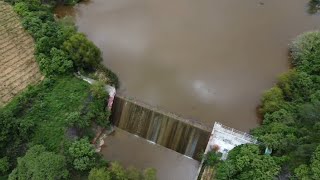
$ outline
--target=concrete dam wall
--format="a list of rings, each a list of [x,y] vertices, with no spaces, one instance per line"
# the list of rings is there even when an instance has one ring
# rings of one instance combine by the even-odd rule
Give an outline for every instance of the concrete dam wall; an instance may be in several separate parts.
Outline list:
[[[198,160],[200,159],[199,155],[204,152],[212,129],[192,120],[182,118],[171,113],[161,111],[142,103],[123,97],[117,95],[114,101],[112,113],[112,120],[115,125],[124,130],[136,135],[173,150],[180,153]]]

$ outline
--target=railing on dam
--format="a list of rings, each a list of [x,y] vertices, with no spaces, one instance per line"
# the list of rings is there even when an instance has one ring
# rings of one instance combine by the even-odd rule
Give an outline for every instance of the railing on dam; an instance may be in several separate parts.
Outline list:
[[[115,125],[122,129],[158,144],[198,160],[200,159],[200,154],[204,152],[208,142],[211,130],[212,129],[193,120],[182,118],[172,113],[161,111],[154,107],[117,95],[115,98],[112,113],[112,120]]]

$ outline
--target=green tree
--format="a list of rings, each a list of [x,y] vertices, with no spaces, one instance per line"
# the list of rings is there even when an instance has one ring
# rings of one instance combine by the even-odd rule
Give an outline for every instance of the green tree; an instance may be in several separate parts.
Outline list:
[[[47,75],[58,75],[70,73],[73,66],[73,63],[64,52],[64,51],[61,50],[56,48],[52,48],[50,51],[50,57],[47,56],[43,54],[40,54],[37,58],[38,63],[43,73]]]
[[[79,140],[74,142],[73,142],[69,149],[69,153],[72,158],[73,162],[73,165],[74,169],[82,171],[88,170],[92,168],[95,163],[95,152],[94,148],[90,143],[88,139],[89,138],[83,138]]]
[[[79,128],[85,128],[90,126],[90,121],[88,119],[81,117],[80,112],[71,112],[67,114],[66,122],[67,122],[69,126],[75,126]]]
[[[314,103],[308,103],[301,105],[298,111],[299,119],[301,122],[302,123],[308,124],[311,125],[315,124],[316,122],[320,122],[320,102],[316,102]]]
[[[284,98],[284,96],[282,90],[278,87],[276,86],[272,88],[264,93],[262,97],[262,105],[260,111],[263,114],[267,113],[271,113],[277,111],[281,109],[283,104],[285,103]]]
[[[75,64],[77,68],[84,69],[96,68],[102,60],[100,51],[92,42],[87,39],[85,35],[80,33],[76,33],[69,38],[69,40],[65,41],[63,45],[64,50],[67,52]]]
[[[111,175],[109,171],[104,168],[98,168],[100,169],[94,168],[90,171],[88,178],[88,180],[111,180]]]
[[[298,168],[297,167],[294,171],[296,177],[301,180],[309,180],[311,179],[311,175],[310,168],[305,164],[300,165]]]
[[[235,148],[230,152],[228,157],[226,161],[219,164],[216,173],[216,178],[220,180],[227,179],[234,179],[245,180],[249,179],[262,180],[266,180],[273,179],[279,173],[280,169],[279,161],[272,157],[268,155],[261,155],[258,145],[249,144],[245,144],[247,145],[242,145]]]
[[[9,180],[29,180],[27,179],[39,180],[48,179],[46,180],[66,179],[68,176],[68,172],[66,168],[66,162],[64,156],[56,154],[51,152],[47,152],[44,147],[40,145],[36,145],[29,149],[24,157],[18,159],[18,164],[16,168],[12,172],[9,177]]]
[[[296,145],[297,139],[296,134],[298,129],[294,128],[282,123],[275,122],[269,124],[262,127],[259,127],[253,130],[252,133],[254,135],[260,140],[268,147],[273,149],[275,151],[283,152],[287,152]]]
[[[278,85],[279,88],[281,88],[283,93],[286,100],[291,101],[299,101],[303,102],[304,101],[309,100],[310,96],[313,92],[313,84],[312,80],[310,76],[304,72],[300,72],[295,70],[291,70],[286,73],[282,74],[279,78]]]
[[[10,166],[8,161],[8,157],[2,157],[4,158],[0,158],[0,174],[4,174],[5,173],[9,170],[9,166]]]
[[[294,171],[295,175],[298,179],[305,180],[309,180],[313,179],[315,180],[320,179],[320,145],[319,145],[314,152],[312,158],[311,157],[311,162],[310,166],[306,165],[307,164],[302,164],[297,168]]]
[[[96,82],[92,84],[91,89],[91,93],[92,91],[93,96],[99,99],[105,99],[105,101],[108,95],[106,90],[105,85],[103,82],[97,81]]]
[[[292,125],[295,121],[295,114],[291,113],[284,109],[280,109],[279,111],[276,111],[272,113],[266,113],[264,116],[263,124],[267,125],[268,124],[275,122],[282,123],[288,125]]]
[[[209,166],[213,166],[220,162],[221,154],[220,152],[219,154],[213,151],[210,151],[205,155],[204,160],[204,165]]]
[[[16,3],[14,7],[14,11],[21,16],[26,16],[29,11],[28,4],[24,2],[19,2],[17,3]]]
[[[311,176],[315,179],[320,179],[320,145],[319,145],[313,155],[311,162],[311,170],[313,175]]]
[[[309,74],[315,74],[320,75],[320,32],[318,31],[313,31],[311,32],[307,32],[300,35],[293,41],[290,47],[291,51],[291,54],[293,59],[292,64],[300,70]]]

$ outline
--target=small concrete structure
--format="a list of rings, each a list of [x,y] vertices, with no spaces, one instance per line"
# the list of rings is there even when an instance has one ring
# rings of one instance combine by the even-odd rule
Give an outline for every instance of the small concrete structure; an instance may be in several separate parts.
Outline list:
[[[97,130],[95,137],[91,143],[94,144],[96,151],[96,152],[100,152],[102,147],[104,144],[104,138],[106,137],[114,131],[114,127],[112,125],[110,129],[109,129],[98,127]],[[105,89],[109,96],[108,100],[108,104],[107,106],[109,111],[111,111],[113,103],[116,93],[116,88],[112,86],[106,84],[105,87]],[[82,75],[79,72],[75,74],[75,76],[89,83],[90,84],[92,84],[96,82],[96,80],[92,79]]]
[[[111,110],[114,99],[116,94],[116,90],[115,87],[111,86],[106,84],[105,87],[105,88],[108,93],[109,97],[108,101],[108,105],[107,105],[109,110]],[[84,76],[79,73],[75,75],[79,78],[80,78],[85,81],[89,83],[90,84],[92,84],[97,81],[95,80]]]
[[[206,153],[210,151],[215,147],[217,148],[218,152],[220,152],[224,155],[222,155],[222,160],[226,160],[228,152],[238,145],[250,143],[255,144],[258,142],[257,139],[249,134],[237,130],[223,125],[221,123],[215,122],[209,141],[205,152]]]
[[[226,160],[228,155],[228,152],[234,148],[239,145],[251,143],[252,144],[257,144],[258,142],[256,138],[244,132],[225,126],[218,122],[215,122],[214,126],[209,139],[205,152],[205,154],[213,150],[220,152],[222,155],[221,160]],[[205,168],[204,173],[201,178],[201,180],[211,179],[213,175],[212,170],[213,172],[213,168],[209,167]],[[197,180],[201,175],[200,173],[203,165],[203,159],[200,166],[200,167],[198,171],[198,175]],[[207,177],[209,173],[210,177]]]

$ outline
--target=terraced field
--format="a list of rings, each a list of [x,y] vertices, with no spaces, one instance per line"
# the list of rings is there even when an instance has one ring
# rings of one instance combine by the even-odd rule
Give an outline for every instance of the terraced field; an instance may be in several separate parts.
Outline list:
[[[33,39],[23,28],[20,22],[18,15],[14,12],[12,7],[8,4],[0,0],[0,106],[4,105],[17,94],[27,87],[30,84],[38,82],[42,79],[38,66],[35,60],[34,53],[34,43]]]

